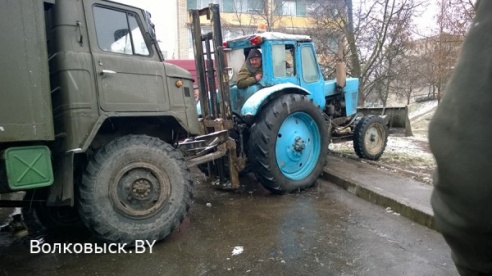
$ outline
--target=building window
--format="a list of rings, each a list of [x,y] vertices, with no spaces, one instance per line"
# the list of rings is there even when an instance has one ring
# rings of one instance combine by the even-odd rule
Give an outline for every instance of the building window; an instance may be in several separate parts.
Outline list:
[[[274,0],[275,2],[275,8],[274,13],[275,15],[284,16],[305,16],[306,10],[305,8],[306,4],[305,0]]]
[[[133,14],[99,7],[94,7],[94,16],[98,46],[104,51],[132,55],[149,55],[149,48],[145,42],[142,30],[140,28],[136,18]]]
[[[211,3],[215,4],[219,4],[221,12],[231,13],[235,12],[248,13],[258,13],[258,11],[263,11],[264,7],[264,0],[187,0],[187,9],[200,9],[208,7]]]
[[[296,16],[296,1],[282,1],[282,15],[289,16]]]
[[[264,0],[221,0],[224,4],[223,11],[226,12],[249,13],[250,14],[259,14],[264,12]]]
[[[308,2],[307,4],[306,2],[305,10],[307,15],[311,15],[316,13],[316,10],[319,8],[319,4],[316,2]]]
[[[332,0],[327,3],[322,2],[314,0],[298,0],[297,3],[298,8],[297,13],[298,16],[306,16],[311,17],[316,15],[325,17],[329,18],[333,18],[337,17],[340,13],[341,8],[343,12],[343,8],[345,4],[342,0]],[[322,10],[322,14],[318,13]]]
[[[274,0],[275,5],[274,14],[280,16],[292,16],[301,17],[312,16],[319,9],[320,5],[330,5],[331,1],[341,1],[339,0],[332,0],[328,3],[322,2],[315,0]]]
[[[187,9],[201,9],[207,7],[212,3],[219,4],[222,6],[222,1],[216,0],[187,0]]]
[[[221,3],[217,3],[220,1],[208,0],[197,0],[198,6],[198,8],[204,8],[210,6],[208,5],[212,3],[216,4],[220,4]]]

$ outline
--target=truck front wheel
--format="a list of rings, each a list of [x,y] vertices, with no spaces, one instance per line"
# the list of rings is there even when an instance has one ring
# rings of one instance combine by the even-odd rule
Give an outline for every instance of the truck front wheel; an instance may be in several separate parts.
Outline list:
[[[262,185],[273,193],[282,194],[309,187],[314,184],[326,163],[326,158],[328,150],[328,133],[324,118],[319,108],[306,96],[294,94],[290,94],[279,97],[263,108],[251,129],[249,144],[249,157],[253,171]]]
[[[132,244],[136,240],[161,240],[178,227],[183,220],[191,204],[192,198],[192,181],[191,174],[183,159],[182,155],[168,144],[159,139],[143,135],[130,135],[116,139],[100,149],[90,161],[78,190],[78,207],[80,215],[85,225],[101,239],[108,242],[112,242]]]

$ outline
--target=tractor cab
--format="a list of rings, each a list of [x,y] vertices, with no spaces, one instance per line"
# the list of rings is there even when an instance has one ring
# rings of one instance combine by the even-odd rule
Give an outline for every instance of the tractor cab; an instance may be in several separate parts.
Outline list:
[[[266,32],[243,36],[224,42],[223,46],[227,49],[226,53],[229,69],[231,100],[232,111],[245,117],[252,113],[251,108],[257,104],[258,100],[265,100],[263,96],[254,101],[250,98],[259,91],[267,97],[277,92],[288,93],[295,91],[301,94],[308,95],[318,106],[323,107],[325,105],[323,87],[324,87],[322,75],[316,59],[314,48],[310,37],[305,35],[296,35],[274,32]],[[258,49],[262,54],[262,67],[263,75],[261,80],[257,83],[245,88],[237,88],[237,76],[241,68],[246,61],[248,54],[251,49]]]

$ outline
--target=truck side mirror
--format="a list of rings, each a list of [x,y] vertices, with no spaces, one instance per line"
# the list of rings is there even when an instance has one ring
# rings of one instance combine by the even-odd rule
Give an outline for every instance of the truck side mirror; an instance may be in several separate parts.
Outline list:
[[[155,29],[155,25],[151,22],[150,17],[151,19],[151,15],[147,10],[145,13],[145,20],[148,26],[149,32],[149,36],[150,34],[151,39],[155,41],[156,40]]]

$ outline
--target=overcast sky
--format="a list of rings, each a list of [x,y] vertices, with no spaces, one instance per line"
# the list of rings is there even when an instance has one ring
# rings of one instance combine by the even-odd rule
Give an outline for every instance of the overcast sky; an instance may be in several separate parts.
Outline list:
[[[161,49],[167,51],[170,57],[174,50],[177,37],[177,7],[176,9],[177,1],[175,0],[112,0],[114,1],[142,8],[148,11],[152,14],[152,20],[156,27],[156,33],[157,37],[161,42]],[[436,14],[433,0],[428,0],[429,5],[426,7],[422,7],[423,14],[416,19],[415,22],[421,29],[421,31],[428,31],[427,29],[432,28],[435,21],[432,17]],[[355,4],[358,0],[354,0]]]

